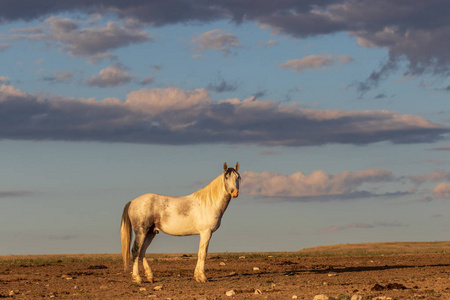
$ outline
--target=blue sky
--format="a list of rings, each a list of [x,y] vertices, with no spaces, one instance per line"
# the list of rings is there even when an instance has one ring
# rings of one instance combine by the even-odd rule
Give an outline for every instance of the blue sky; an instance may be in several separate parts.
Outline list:
[[[405,7],[402,1],[321,1],[218,1],[214,2],[196,1],[68,1],[44,0],[37,6],[27,0],[19,8],[12,0],[0,3],[0,241],[0,254],[87,253],[120,253],[119,226],[122,209],[127,202],[147,192],[181,196],[197,191],[221,173],[223,161],[233,166],[237,160],[241,165],[242,187],[239,198],[232,200],[220,228],[213,236],[209,251],[294,251],[317,245],[362,242],[448,240],[450,193],[450,107],[449,103],[450,20],[446,14],[449,4],[444,1],[410,1]],[[171,237],[160,233],[149,248],[148,252],[197,252],[198,237]]]

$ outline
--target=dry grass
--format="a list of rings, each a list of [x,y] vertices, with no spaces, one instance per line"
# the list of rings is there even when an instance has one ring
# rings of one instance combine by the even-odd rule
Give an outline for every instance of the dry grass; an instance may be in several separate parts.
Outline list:
[[[272,256],[273,257],[322,256],[357,256],[378,255],[401,254],[440,253],[450,253],[450,241],[439,241],[437,242],[402,242],[368,243],[342,244],[321,246],[302,249],[301,251],[295,252],[266,252],[212,253],[208,254],[209,258],[246,256],[247,258]],[[0,255],[0,265],[9,264],[32,265],[42,265],[72,261],[113,261],[122,259],[121,254],[57,254],[53,255]],[[181,253],[147,253],[147,257],[157,260],[167,260],[176,259],[180,257],[196,259],[198,254],[192,253],[185,254]]]
[[[401,254],[439,253],[450,253],[450,241],[437,241],[435,242],[396,242],[374,243],[339,244],[306,248],[300,251],[299,253],[304,255],[331,256],[352,255],[356,256],[365,255],[378,255]]]

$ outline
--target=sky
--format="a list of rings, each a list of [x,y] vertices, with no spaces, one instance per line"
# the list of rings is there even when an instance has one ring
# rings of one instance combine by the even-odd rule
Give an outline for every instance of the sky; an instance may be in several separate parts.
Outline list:
[[[296,251],[312,246],[349,243],[405,241],[442,241],[450,239],[450,22],[448,1],[348,0],[299,1],[237,0],[226,1],[194,0],[189,1],[55,0],[24,0],[19,7],[14,0],[0,1],[0,254],[119,253],[120,249],[119,227],[123,208],[132,199],[149,192],[178,196],[188,195],[205,186],[222,172],[224,162],[231,166],[239,161],[242,180],[240,196],[231,201],[218,231],[213,234],[209,250],[215,252],[272,251]],[[161,233],[153,241],[147,252],[193,253],[197,251],[199,237],[172,237]]]

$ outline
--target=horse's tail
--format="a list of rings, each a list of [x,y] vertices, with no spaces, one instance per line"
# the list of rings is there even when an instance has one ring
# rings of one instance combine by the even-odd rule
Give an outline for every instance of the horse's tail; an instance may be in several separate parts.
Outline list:
[[[130,248],[131,240],[132,228],[128,212],[129,207],[131,202],[129,202],[125,205],[122,216],[120,232],[121,238],[121,244],[123,261],[124,265],[124,268],[125,272],[128,268],[128,266],[130,259]]]

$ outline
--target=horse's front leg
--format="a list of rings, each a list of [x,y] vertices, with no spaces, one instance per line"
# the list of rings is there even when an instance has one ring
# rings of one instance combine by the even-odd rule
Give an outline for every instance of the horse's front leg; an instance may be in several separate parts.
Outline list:
[[[205,269],[205,264],[209,243],[212,233],[210,230],[208,230],[201,233],[200,234],[200,242],[199,246],[198,259],[194,274],[194,277],[197,282],[206,282],[208,281],[206,277],[204,269]]]

